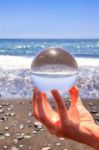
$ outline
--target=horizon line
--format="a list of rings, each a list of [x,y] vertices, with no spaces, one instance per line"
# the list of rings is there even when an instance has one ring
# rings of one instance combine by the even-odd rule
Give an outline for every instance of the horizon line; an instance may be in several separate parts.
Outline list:
[[[15,39],[17,40],[18,39],[22,40],[20,39],[25,39],[23,40],[27,39],[31,39],[44,40],[51,40],[49,39],[55,40],[53,39],[59,40],[57,39],[63,40],[61,39],[65,40],[63,39],[70,40],[68,39],[73,40],[83,40],[86,39],[84,40],[90,39],[88,40],[94,39],[92,40],[97,39],[98,41],[99,37],[98,38],[92,37],[94,38],[90,37],[89,38],[87,37],[83,38],[85,37],[81,38],[64,38],[66,37],[62,38],[36,38],[38,37],[34,38],[35,37],[31,38],[23,38],[25,37],[21,38],[23,37],[19,38],[18,37],[14,38],[16,37],[8,38],[9,37],[5,38],[1,38],[0,36],[0,40],[4,40],[2,39],[6,40]]]

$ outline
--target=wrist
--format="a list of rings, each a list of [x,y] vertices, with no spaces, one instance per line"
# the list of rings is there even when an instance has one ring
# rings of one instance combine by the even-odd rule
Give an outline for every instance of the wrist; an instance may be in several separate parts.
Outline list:
[[[94,136],[94,140],[93,147],[96,149],[94,150],[99,150],[99,126],[95,127],[97,128],[97,132],[94,133],[93,138]]]
[[[94,150],[99,150],[99,126],[95,125],[95,126],[90,128],[91,134],[89,141],[89,145],[93,147],[94,148],[96,149]]]
[[[73,139],[84,144],[86,144],[94,148],[96,149],[94,150],[99,150],[99,126],[96,125],[92,126],[94,125],[90,126],[92,125],[88,126],[88,128],[84,129],[88,132],[80,132],[82,131],[78,132],[80,131],[76,132],[78,134],[74,136]]]

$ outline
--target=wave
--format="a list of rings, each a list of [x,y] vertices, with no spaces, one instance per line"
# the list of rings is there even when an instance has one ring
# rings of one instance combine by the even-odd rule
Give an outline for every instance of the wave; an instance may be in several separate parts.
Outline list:
[[[30,69],[32,61],[34,57],[33,58],[29,57],[17,56],[6,56],[0,55],[0,68],[3,69],[8,69],[6,70],[13,69]],[[81,58],[75,57],[76,60],[78,64],[78,66],[85,66],[85,67],[87,66],[92,67],[90,66],[97,67],[99,66],[99,58]]]

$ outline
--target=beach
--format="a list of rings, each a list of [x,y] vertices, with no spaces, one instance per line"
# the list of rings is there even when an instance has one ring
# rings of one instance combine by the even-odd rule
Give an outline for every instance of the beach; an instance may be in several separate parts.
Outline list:
[[[84,105],[87,109],[93,116],[96,123],[99,124],[99,51],[99,40],[40,40],[17,40],[11,39],[13,40],[0,40],[0,150],[5,150],[3,149],[12,150],[70,150],[85,150],[83,149],[91,150],[92,148],[86,145],[75,142],[71,140],[60,138],[50,134],[45,127],[38,122],[34,117],[32,111],[32,97],[34,90],[35,85],[34,84],[31,75],[31,65],[32,61],[37,53],[42,49],[48,47],[54,46],[61,47],[68,49],[74,55],[79,67],[78,76],[76,84],[79,89],[81,98]],[[53,108],[55,108],[55,106],[52,99],[49,100]],[[65,103],[69,103],[65,96]]]
[[[57,150],[81,150],[88,149],[86,150],[90,150],[94,149],[86,145],[75,142],[74,141],[62,138],[59,138],[55,136],[50,134],[47,129],[34,118],[32,111],[33,111],[32,106],[32,100],[30,99],[0,99],[0,150],[5,150],[3,149],[12,150]],[[89,111],[93,116],[97,124],[99,124],[99,99],[95,100],[84,99],[82,101],[84,105]],[[53,102],[51,102],[52,107],[55,108],[55,106]]]

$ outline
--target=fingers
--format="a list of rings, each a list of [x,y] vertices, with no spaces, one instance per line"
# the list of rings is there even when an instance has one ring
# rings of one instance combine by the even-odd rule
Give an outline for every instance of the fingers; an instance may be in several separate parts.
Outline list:
[[[82,104],[79,94],[79,91],[77,87],[75,86],[73,87],[71,87],[73,88],[69,90],[69,92],[71,99],[71,107],[76,105],[77,104]]]
[[[45,107],[45,111],[48,113],[49,117],[52,117],[54,114],[54,118],[56,115],[56,118],[58,114],[53,110],[49,102],[45,93],[42,93],[44,103]]]
[[[33,112],[34,115],[36,119],[39,119],[38,115],[37,106],[37,97],[38,89],[36,88],[35,87],[33,96],[32,100]]]
[[[46,127],[50,129],[50,128],[54,129],[54,125],[52,121],[51,116],[49,118],[47,111],[44,110],[46,110],[45,107],[44,100],[44,96],[39,90],[38,92],[37,105],[38,115],[39,113],[39,119]]]
[[[63,123],[66,122],[68,118],[67,113],[67,111],[64,103],[60,95],[57,90],[52,90],[51,92],[54,98],[57,105],[57,109],[60,117],[61,123],[65,124]]]

